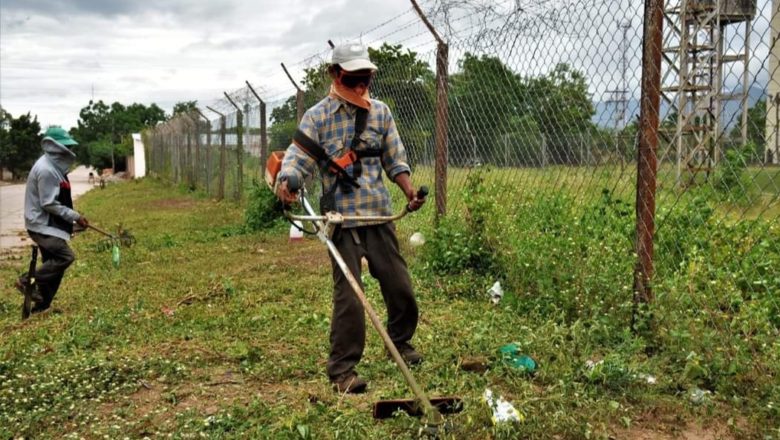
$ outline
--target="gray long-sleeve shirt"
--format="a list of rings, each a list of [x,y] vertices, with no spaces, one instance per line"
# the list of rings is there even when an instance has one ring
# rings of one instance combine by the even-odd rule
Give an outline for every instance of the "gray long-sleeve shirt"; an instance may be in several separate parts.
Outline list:
[[[75,155],[66,147],[48,137],[43,139],[42,146],[45,154],[39,158],[30,171],[26,184],[25,203],[25,226],[27,230],[68,240],[70,239],[70,233],[51,225],[50,216],[57,216],[69,222],[75,222],[81,217],[78,212],[61,204],[58,200],[60,192],[60,184],[66,180],[66,176],[70,166],[75,161]]]

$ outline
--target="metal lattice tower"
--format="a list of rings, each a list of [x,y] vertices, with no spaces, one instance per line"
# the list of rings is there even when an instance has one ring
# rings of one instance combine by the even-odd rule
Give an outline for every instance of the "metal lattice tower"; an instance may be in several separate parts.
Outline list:
[[[704,172],[708,177],[710,172],[718,163],[729,121],[724,121],[724,102],[738,99],[743,117],[737,122],[741,129],[741,139],[744,146],[747,140],[747,118],[749,75],[748,68],[750,45],[749,39],[756,10],[756,0],[671,0],[664,13],[665,19],[663,56],[664,64],[662,96],[669,109],[669,114],[676,114],[676,123],[668,152],[676,151],[677,184],[695,184],[697,174]],[[724,75],[732,82],[725,90]],[[735,76],[735,68],[740,65],[743,69]]]

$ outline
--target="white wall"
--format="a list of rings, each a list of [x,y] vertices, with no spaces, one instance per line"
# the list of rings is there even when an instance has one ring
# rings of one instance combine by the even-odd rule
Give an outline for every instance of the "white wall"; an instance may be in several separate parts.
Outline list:
[[[133,141],[133,164],[134,168],[132,171],[134,178],[140,178],[146,176],[146,166],[144,145],[141,137],[140,133],[132,133]]]

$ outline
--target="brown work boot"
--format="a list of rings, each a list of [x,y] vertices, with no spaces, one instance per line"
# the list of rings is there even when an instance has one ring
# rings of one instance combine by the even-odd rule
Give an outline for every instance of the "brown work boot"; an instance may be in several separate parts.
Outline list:
[[[409,365],[417,365],[423,362],[423,356],[416,351],[409,343],[405,343],[403,344],[399,344],[396,346],[403,360]],[[387,355],[390,356],[389,350]]]
[[[18,278],[15,282],[15,287],[22,295],[26,295],[27,284],[27,280],[23,278]],[[38,303],[43,302],[43,298],[35,285],[32,290],[31,299],[33,302]]]
[[[333,384],[334,390],[340,393],[345,393],[356,394],[365,392],[367,386],[367,382],[361,378],[353,371],[349,371],[331,379],[331,383]]]

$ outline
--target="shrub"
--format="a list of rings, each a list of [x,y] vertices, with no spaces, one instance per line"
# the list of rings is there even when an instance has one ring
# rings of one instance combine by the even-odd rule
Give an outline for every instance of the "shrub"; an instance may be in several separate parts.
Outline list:
[[[751,145],[746,145],[742,147],[726,150],[723,159],[715,173],[713,185],[716,190],[728,200],[733,202],[743,200],[749,195],[748,187],[749,183],[745,174],[748,159],[751,151],[755,150],[755,147]]]
[[[252,231],[267,230],[272,228],[281,222],[281,217],[278,199],[268,187],[264,185],[260,185],[257,181],[253,181],[251,189],[248,195],[247,206],[245,212],[245,226]]]
[[[518,294],[517,311],[524,314],[537,313],[547,316],[557,316],[568,322],[585,319],[608,322],[609,327],[626,318],[630,312],[631,293],[627,288],[627,275],[632,272],[633,215],[626,203],[613,197],[610,191],[604,191],[601,198],[581,211],[570,197],[559,193],[538,195],[521,206],[522,214],[517,216],[510,242],[509,256],[503,267],[507,267],[507,287]]]
[[[425,256],[426,260],[437,274],[456,274],[469,271],[481,276],[495,271],[497,262],[495,249],[491,244],[494,238],[488,232],[489,220],[494,217],[491,213],[496,202],[491,196],[492,192],[485,186],[484,172],[481,168],[476,171],[470,173],[463,191],[463,195],[467,211],[464,219],[459,219],[452,216],[442,218],[436,226],[431,244],[427,249]]]
[[[709,205],[705,197],[696,196],[689,200],[682,200],[679,205],[675,205],[668,209],[660,209],[658,215],[659,226],[656,235],[656,264],[660,272],[683,270],[689,259],[689,254],[697,249],[707,249],[710,245],[710,241],[704,232],[711,227],[711,221],[714,211]]]

